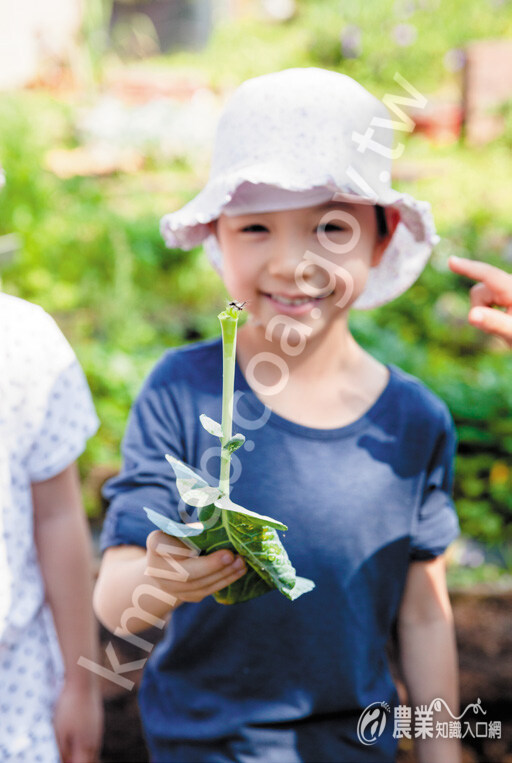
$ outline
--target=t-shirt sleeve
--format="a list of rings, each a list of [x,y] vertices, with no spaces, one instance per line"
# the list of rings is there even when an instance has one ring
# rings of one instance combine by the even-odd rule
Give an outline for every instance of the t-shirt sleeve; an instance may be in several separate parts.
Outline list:
[[[107,547],[124,544],[146,547],[146,538],[156,527],[147,517],[144,507],[153,509],[180,522],[179,507],[180,498],[172,468],[165,458],[166,453],[185,461],[182,437],[182,425],[178,407],[170,393],[169,386],[159,382],[158,368],[150,374],[132,407],[122,444],[123,465],[120,474],[107,481],[103,488],[103,495],[109,504],[100,539],[100,548],[103,552]]]
[[[456,431],[450,414],[446,408],[442,429],[437,438],[435,447],[426,476],[421,503],[414,523],[410,551],[410,559],[414,561],[429,560],[441,555],[452,541],[460,534],[459,522],[452,498],[454,459],[457,441]]]
[[[58,474],[71,464],[84,450],[88,439],[97,431],[99,423],[85,375],[70,345],[51,316],[41,310],[37,323],[37,344],[33,353],[34,361],[27,404],[30,408],[30,419],[34,426],[34,436],[27,457],[27,472],[31,482],[44,481]]]

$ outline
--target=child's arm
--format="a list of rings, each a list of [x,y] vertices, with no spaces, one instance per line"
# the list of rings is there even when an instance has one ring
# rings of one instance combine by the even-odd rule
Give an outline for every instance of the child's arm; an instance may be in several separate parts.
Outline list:
[[[225,549],[201,557],[177,538],[172,538],[156,529],[147,536],[147,549],[129,545],[110,547],[105,551],[94,595],[94,606],[97,616],[112,633],[119,627],[125,632],[136,633],[152,625],[164,625],[163,619],[183,602],[198,602],[234,582],[246,572],[246,565],[242,558]]]
[[[92,577],[90,539],[81,500],[79,480],[76,465],[71,465],[50,479],[32,484],[34,511],[34,536],[47,597],[54,619],[65,667],[65,682],[55,710],[54,722],[57,738],[64,763],[95,760],[101,744],[103,715],[98,677],[77,664],[78,657],[83,656],[93,661],[98,662],[97,631],[92,609]]]
[[[442,555],[432,560],[411,562],[398,618],[398,630],[401,665],[413,713],[415,708],[421,705],[429,706],[432,700],[438,697],[444,699],[454,715],[459,715],[458,666],[456,643],[452,612],[447,589],[444,556]],[[448,739],[436,738],[435,723],[433,738],[415,738],[419,763],[460,763],[461,758],[460,741],[454,738]],[[451,717],[443,711],[434,714],[435,721],[450,721]]]

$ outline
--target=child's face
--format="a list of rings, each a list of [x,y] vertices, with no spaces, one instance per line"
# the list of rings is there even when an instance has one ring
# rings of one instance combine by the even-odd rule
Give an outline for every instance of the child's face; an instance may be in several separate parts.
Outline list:
[[[344,314],[363,291],[371,267],[377,264],[398,221],[393,214],[388,214],[389,234],[385,239],[378,238],[375,210],[372,205],[340,202],[305,208],[263,213],[253,213],[233,217],[222,214],[212,226],[223,254],[224,281],[229,294],[235,300],[248,302],[246,310],[265,325],[276,315],[288,315],[299,321],[307,323],[315,333]],[[278,301],[279,297],[308,299],[307,304],[290,306]],[[317,289],[315,299],[309,296],[313,289]],[[312,263],[305,267],[305,263],[312,259]],[[301,284],[307,284],[307,292]]]

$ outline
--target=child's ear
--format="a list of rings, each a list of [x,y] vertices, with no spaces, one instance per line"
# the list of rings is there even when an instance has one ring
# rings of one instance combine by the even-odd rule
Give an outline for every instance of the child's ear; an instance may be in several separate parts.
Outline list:
[[[380,262],[385,251],[393,235],[400,220],[400,213],[394,207],[384,207],[384,212],[388,229],[388,233],[383,237],[378,239],[375,245],[372,261],[372,267],[376,267]]]

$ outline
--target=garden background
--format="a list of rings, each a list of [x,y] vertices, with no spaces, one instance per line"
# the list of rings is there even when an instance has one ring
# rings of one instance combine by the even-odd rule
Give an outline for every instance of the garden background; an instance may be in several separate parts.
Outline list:
[[[215,24],[207,47],[150,57],[152,37],[145,27],[106,37],[109,3],[87,2],[85,23],[73,70],[63,71],[50,61],[30,88],[0,94],[0,157],[8,179],[1,198],[0,234],[16,234],[3,240],[1,273],[4,290],[40,304],[54,316],[73,345],[86,372],[102,424],[81,460],[89,515],[100,514],[97,485],[102,475],[119,467],[119,446],[130,405],[146,373],[167,347],[219,334],[217,312],[224,303],[225,290],[200,249],[187,254],[165,248],[159,232],[159,217],[191,200],[207,177],[210,138],[221,101],[244,78],[287,67],[313,65],[336,69],[357,79],[379,98],[389,94],[409,96],[393,77],[399,71],[423,96],[454,101],[462,87],[464,45],[475,40],[512,36],[512,4],[496,0],[369,2],[364,4],[301,0],[293,17],[285,22],[248,12]],[[465,325],[468,282],[448,272],[445,260],[451,254],[475,257],[506,266],[512,259],[512,112],[509,107],[506,129],[497,139],[476,147],[444,135],[398,132],[394,140],[406,146],[393,177],[394,186],[431,202],[441,240],[423,276],[407,294],[387,307],[354,316],[353,331],[371,353],[420,377],[448,403],[457,424],[460,438],[455,493],[463,534],[487,545],[461,557],[469,564],[453,573],[457,580],[494,579],[502,572],[512,572],[512,410],[511,359],[502,346]],[[153,80],[156,92],[133,96],[134,82],[142,89]],[[171,97],[161,90],[170,83]]]
[[[425,115],[437,104],[447,106],[445,123],[395,135],[406,148],[394,167],[393,186],[430,202],[441,239],[423,275],[410,291],[388,306],[355,315],[351,326],[357,338],[375,356],[420,377],[447,402],[460,433],[454,492],[464,538],[453,546],[449,577],[452,588],[483,582],[509,587],[512,571],[512,358],[504,345],[466,325],[469,282],[447,271],[447,256],[454,254],[481,259],[512,269],[512,96],[499,107],[503,126],[495,137],[470,142],[465,130],[452,125],[461,101],[468,47],[476,41],[512,39],[512,3],[505,0],[368,0],[364,4],[334,0],[308,0],[234,3],[237,12],[204,0],[210,12],[208,32],[191,35],[188,47],[170,42],[166,54],[153,22],[130,3],[87,0],[78,36],[65,61],[49,55],[28,86],[0,91],[0,160],[8,180],[0,198],[0,272],[3,290],[42,305],[56,319],[78,355],[94,396],[101,427],[80,460],[87,512],[93,521],[102,513],[99,485],[120,466],[120,444],[130,406],[147,372],[168,347],[219,335],[217,315],[228,295],[200,248],[190,253],[166,249],[158,229],[161,216],[191,200],[207,179],[210,142],[220,107],[233,88],[248,77],[293,66],[323,66],[351,75],[378,97],[407,94],[394,78],[396,71],[429,100]]]

